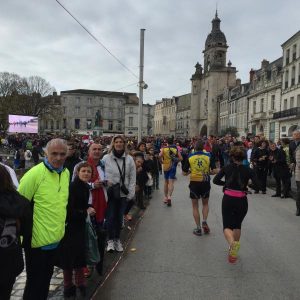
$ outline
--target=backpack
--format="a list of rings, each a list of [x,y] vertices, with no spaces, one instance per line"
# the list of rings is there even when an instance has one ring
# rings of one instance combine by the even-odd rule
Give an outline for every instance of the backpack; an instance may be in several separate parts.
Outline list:
[[[178,158],[178,151],[176,148],[176,153],[173,152],[169,146],[169,155],[171,159],[171,161],[175,163],[179,161]]]
[[[8,250],[13,250],[20,247],[20,244],[17,232],[18,230],[18,222],[16,218],[8,218],[0,216],[0,252]]]

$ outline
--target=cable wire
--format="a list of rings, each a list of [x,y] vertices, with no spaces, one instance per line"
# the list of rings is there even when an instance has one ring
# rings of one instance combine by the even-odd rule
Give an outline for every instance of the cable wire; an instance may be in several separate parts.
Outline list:
[[[133,72],[124,64],[121,61],[121,60],[116,57],[108,48],[93,35],[78,19],[65,7],[57,0],[55,1],[73,18],[88,34],[99,44],[121,65],[129,72],[135,77],[138,78],[138,76]]]

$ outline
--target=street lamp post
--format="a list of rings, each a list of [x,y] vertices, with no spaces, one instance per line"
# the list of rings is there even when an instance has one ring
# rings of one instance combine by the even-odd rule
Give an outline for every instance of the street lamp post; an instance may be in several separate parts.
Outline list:
[[[143,80],[144,59],[144,35],[145,29],[141,29],[140,32],[140,63],[139,82],[139,101],[138,126],[138,142],[141,142],[142,138],[143,120],[143,89],[146,89],[147,87]]]

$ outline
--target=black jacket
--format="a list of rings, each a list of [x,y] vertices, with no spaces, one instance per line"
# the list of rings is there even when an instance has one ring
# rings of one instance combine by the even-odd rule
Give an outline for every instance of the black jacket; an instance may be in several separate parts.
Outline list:
[[[257,189],[259,185],[257,179],[253,170],[243,165],[238,165],[234,163],[230,163],[230,164],[221,169],[219,173],[214,177],[213,182],[215,184],[224,186],[225,189],[229,189],[243,191],[247,191],[247,186],[250,179],[252,180],[252,182],[254,189]],[[225,181],[220,180],[225,176]]]
[[[70,180],[72,180],[73,173],[75,165],[76,165],[80,162],[83,161],[75,155],[72,156],[68,157],[67,157],[65,161],[64,166],[65,167],[69,170],[70,174]]]
[[[68,270],[75,268],[85,267],[85,245],[86,247],[85,238],[85,229],[86,221],[89,196],[89,186],[77,177],[76,177],[74,181],[70,183],[69,192],[69,197],[67,209],[67,213],[65,235],[59,245],[57,261],[56,263],[60,268]]]
[[[19,240],[19,246],[11,248],[9,247],[6,249],[0,247],[0,282],[12,279],[19,275],[24,269],[24,264],[20,239],[21,234],[24,241],[28,241],[31,239],[32,225],[32,211],[30,203],[27,199],[22,196],[16,191],[12,192],[0,192],[0,215],[1,219],[8,218],[16,219],[18,224],[17,228],[17,232]]]

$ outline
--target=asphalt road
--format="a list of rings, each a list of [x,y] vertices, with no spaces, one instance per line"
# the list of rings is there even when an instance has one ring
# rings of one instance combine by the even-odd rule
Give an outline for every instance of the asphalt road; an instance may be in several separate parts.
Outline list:
[[[268,190],[266,195],[248,195],[249,211],[243,224],[240,253],[238,262],[234,265],[227,263],[227,245],[222,233],[221,202],[222,197],[221,188],[212,184],[212,190],[210,200],[210,211],[208,223],[211,228],[211,235],[198,237],[192,234],[194,226],[190,201],[188,197],[188,179],[178,174],[174,195],[173,205],[170,209],[162,204],[162,190],[156,191],[131,243],[127,249],[121,262],[93,299],[109,300],[134,299],[148,300],[159,299],[203,299],[207,300],[228,299],[300,299],[300,217],[295,216],[295,200],[289,199],[271,198],[272,190]],[[135,253],[129,250],[136,247]]]

